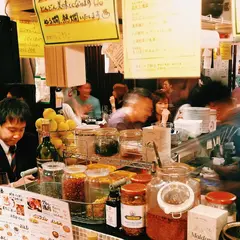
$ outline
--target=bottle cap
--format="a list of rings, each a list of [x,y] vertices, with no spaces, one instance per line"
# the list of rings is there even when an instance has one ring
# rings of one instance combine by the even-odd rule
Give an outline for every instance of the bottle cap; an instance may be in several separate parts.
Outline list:
[[[207,194],[206,194],[205,198],[208,202],[218,204],[222,204],[224,205],[231,204],[236,200],[236,196],[233,194],[228,192],[220,191],[216,191],[214,192],[210,192]]]

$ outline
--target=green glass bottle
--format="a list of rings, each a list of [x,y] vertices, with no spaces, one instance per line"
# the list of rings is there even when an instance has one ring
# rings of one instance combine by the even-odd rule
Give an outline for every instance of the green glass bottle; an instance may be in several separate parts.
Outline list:
[[[46,162],[54,161],[58,161],[59,160],[58,153],[56,149],[50,140],[50,130],[49,132],[50,124],[50,120],[48,119],[43,119],[42,122],[42,141],[37,148],[36,153],[37,163],[40,168],[42,164]]]

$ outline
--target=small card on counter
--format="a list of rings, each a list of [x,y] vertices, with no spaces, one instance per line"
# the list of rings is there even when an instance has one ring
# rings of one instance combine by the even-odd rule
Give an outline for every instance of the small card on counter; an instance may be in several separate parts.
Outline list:
[[[222,229],[227,222],[228,214],[227,210],[223,210],[203,205],[199,205],[188,211],[188,235],[187,239],[190,240],[197,240],[201,239],[212,240],[218,240]]]

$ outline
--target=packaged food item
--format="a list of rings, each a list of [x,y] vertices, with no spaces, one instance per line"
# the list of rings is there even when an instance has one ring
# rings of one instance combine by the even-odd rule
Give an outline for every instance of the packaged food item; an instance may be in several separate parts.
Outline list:
[[[145,209],[146,201],[145,197],[146,191],[146,186],[142,184],[134,183],[130,183],[132,184],[127,184],[121,187],[121,222],[122,228],[127,235],[130,236],[137,236],[141,235],[144,231],[145,227]]]
[[[66,167],[64,170],[64,174],[62,180],[62,187],[63,199],[79,202],[85,202],[85,198],[84,183],[86,176],[84,172],[86,170],[86,166],[82,165],[73,165]]]
[[[95,153],[104,156],[111,156],[119,152],[119,145],[118,140],[119,136],[118,131],[116,128],[103,128],[96,130],[95,147]]]

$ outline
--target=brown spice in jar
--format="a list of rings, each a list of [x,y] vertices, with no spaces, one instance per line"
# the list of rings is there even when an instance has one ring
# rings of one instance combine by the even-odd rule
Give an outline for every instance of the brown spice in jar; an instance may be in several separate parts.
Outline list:
[[[123,186],[121,189],[121,216],[122,228],[127,235],[130,236],[138,236],[144,232],[145,226],[145,220],[144,218],[145,212],[142,217],[137,215],[133,217],[138,217],[142,218],[143,223],[143,227],[134,227],[136,228],[131,227],[127,227],[123,225],[123,218],[124,218],[128,217],[123,215],[124,210],[123,212],[124,205],[133,206],[131,210],[133,213],[135,209],[134,206],[144,207],[144,211],[145,209],[146,200],[145,197],[145,185],[136,183],[131,183],[133,184],[128,184]]]

